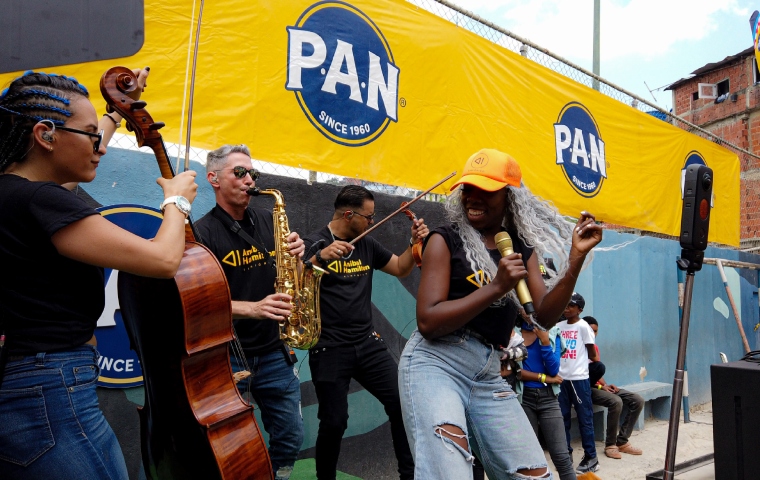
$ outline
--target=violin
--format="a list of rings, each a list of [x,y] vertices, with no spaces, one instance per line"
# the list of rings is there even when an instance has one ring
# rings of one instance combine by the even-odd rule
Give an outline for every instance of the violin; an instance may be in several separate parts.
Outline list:
[[[157,279],[119,272],[118,291],[122,314],[132,348],[137,352],[144,375],[145,404],[139,409],[142,459],[147,479],[197,478],[208,479],[274,479],[270,459],[250,405],[244,402],[235,384],[230,363],[229,343],[234,340],[230,294],[225,274],[213,253],[197,242],[192,223],[188,221],[185,232],[185,250],[176,276],[172,279]],[[172,178],[174,173],[159,130],[165,124],[154,122],[145,108],[146,102],[133,100],[128,94],[137,88],[137,80],[130,69],[114,66],[103,75],[99,84],[109,112],[117,111],[127,123],[127,128],[134,132],[139,146],[148,146],[154,151],[162,177]]]
[[[418,239],[412,246],[412,251],[413,257],[417,266],[421,267],[422,263],[423,241],[422,239]],[[409,219],[413,221],[417,220],[417,216],[408,208],[409,202],[402,202],[401,207],[405,209],[401,211],[406,214]]]

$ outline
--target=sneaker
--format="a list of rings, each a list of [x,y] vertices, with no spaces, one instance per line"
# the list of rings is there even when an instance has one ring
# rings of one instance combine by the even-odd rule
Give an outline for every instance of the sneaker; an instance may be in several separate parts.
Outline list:
[[[619,452],[626,453],[632,455],[642,455],[642,450],[633,446],[629,442],[625,444],[620,446],[616,446],[619,451]]]
[[[599,466],[598,459],[595,457],[591,458],[586,455],[584,455],[583,459],[576,469],[576,472],[580,474],[588,472],[595,472],[599,470]]]
[[[622,457],[619,450],[617,446],[613,445],[609,446],[606,446],[604,450],[605,455],[610,458],[617,459],[621,459]]]

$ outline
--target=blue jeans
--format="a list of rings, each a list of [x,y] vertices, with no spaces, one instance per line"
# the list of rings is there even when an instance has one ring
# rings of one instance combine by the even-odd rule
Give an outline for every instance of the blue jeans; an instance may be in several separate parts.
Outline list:
[[[0,478],[29,480],[54,478],[86,480],[116,479],[127,480],[128,474],[124,458],[117,439],[98,406],[96,383],[100,371],[97,364],[98,352],[91,346],[85,345],[65,352],[43,353],[12,360],[7,363],[0,393]]]
[[[516,471],[524,469],[547,468],[546,478],[552,478],[543,452],[516,395],[500,375],[500,354],[492,347],[472,337],[466,329],[431,340],[425,340],[417,330],[412,334],[404,350],[399,367],[399,384],[404,422],[415,462],[415,479],[473,479],[473,455],[440,432],[444,424],[459,427],[465,434],[472,450],[482,463],[490,480],[531,478]]]
[[[564,422],[568,451],[572,454],[570,430],[571,420],[571,405],[575,408],[583,447],[585,455],[590,458],[596,458],[596,452],[594,435],[592,403],[589,379],[584,380],[564,380],[561,385],[559,400],[561,410]]]
[[[251,377],[238,383],[238,388],[242,395],[249,391],[260,411],[265,430],[269,435],[269,453],[276,480],[284,480],[289,478],[303,442],[303,421],[301,411],[301,402],[300,381],[294,370],[294,366],[287,362],[282,348],[263,355],[246,358],[251,371]],[[234,355],[231,359],[233,372],[243,370]]]

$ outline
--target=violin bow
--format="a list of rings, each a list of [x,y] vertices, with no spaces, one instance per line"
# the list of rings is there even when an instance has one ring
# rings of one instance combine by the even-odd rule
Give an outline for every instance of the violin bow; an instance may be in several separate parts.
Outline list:
[[[188,120],[185,146],[184,171],[188,171],[190,167],[189,162],[191,135],[191,129],[193,108],[194,92],[196,73],[200,34],[205,0],[201,0],[195,36],[194,48],[190,86],[188,109]],[[180,171],[178,167],[176,171]]]
[[[408,202],[406,202],[399,208],[389,215],[384,218],[349,242],[352,246],[362,238],[380,226],[395,215],[409,208],[409,206],[417,201],[437,187],[456,175],[456,170],[426,190]]]

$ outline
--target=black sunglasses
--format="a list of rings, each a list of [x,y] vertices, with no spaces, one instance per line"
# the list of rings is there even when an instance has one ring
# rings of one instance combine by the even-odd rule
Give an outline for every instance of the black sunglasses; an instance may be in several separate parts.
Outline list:
[[[374,213],[370,215],[361,214],[361,213],[355,211],[351,211],[352,214],[355,214],[365,218],[368,222],[374,221],[373,220],[376,214]]]
[[[249,169],[242,166],[236,166],[232,167],[232,171],[235,177],[239,179],[244,178],[248,173],[251,177],[255,182],[260,176],[260,172],[253,168]],[[222,170],[217,170],[214,172],[218,172]]]
[[[93,149],[94,153],[97,153],[102,142],[103,138],[104,130],[100,130],[97,134],[95,133],[80,130],[61,126],[58,126],[54,128],[60,130],[85,135],[90,137],[97,138],[93,144]]]

